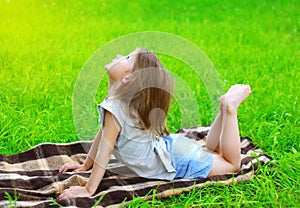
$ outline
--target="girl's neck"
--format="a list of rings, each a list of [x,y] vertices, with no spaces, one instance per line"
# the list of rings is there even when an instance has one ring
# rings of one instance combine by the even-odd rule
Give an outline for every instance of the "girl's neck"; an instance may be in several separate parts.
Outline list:
[[[118,83],[118,82],[110,80],[109,79],[108,93],[107,97],[108,96],[109,98],[112,94],[115,88],[117,87]]]
[[[107,97],[110,97],[112,93],[112,87],[110,86],[109,85]]]
[[[110,79],[109,78],[108,92],[107,96],[109,97],[111,95],[114,84],[115,86],[115,81],[114,81]]]

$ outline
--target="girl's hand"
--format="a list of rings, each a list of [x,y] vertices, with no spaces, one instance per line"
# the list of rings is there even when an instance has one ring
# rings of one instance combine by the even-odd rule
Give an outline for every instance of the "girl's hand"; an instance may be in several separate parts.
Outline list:
[[[63,191],[57,198],[57,200],[62,200],[70,198],[81,197],[89,197],[93,195],[88,191],[86,187],[78,186],[71,186],[70,188]]]
[[[78,165],[80,164],[65,163],[67,164],[65,164],[61,167],[59,168],[59,172],[61,173],[65,173],[66,171],[71,170],[75,172],[82,172],[87,170],[87,169],[84,164]]]

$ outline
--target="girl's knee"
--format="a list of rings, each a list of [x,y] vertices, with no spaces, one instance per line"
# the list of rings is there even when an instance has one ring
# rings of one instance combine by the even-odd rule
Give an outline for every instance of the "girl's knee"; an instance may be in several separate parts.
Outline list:
[[[237,161],[239,162],[234,162],[236,163],[232,164],[233,168],[233,171],[236,172],[240,170],[241,162],[242,161]]]
[[[222,174],[226,174],[238,171],[240,170],[240,166],[241,164],[240,160],[237,161],[233,163],[231,163],[226,160],[220,155],[213,155],[213,163],[212,168],[208,176],[218,175]]]

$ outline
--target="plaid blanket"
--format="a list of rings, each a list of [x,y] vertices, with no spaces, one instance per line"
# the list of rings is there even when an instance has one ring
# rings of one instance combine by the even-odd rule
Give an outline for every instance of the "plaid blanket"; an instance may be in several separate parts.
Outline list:
[[[7,207],[11,205],[18,207],[58,207],[59,205],[53,205],[54,200],[62,190],[71,186],[76,185],[84,186],[89,178],[90,172],[78,173],[68,172],[63,174],[58,172],[58,168],[66,162],[81,163],[85,160],[87,151],[91,145],[91,142],[73,142],[75,143],[61,144],[45,143],[36,146],[25,152],[8,156],[0,155],[0,207]],[[196,188],[200,188],[217,183],[222,183],[228,185],[250,180],[260,165],[268,162],[271,158],[261,153],[263,152],[250,142],[250,138],[241,138],[241,146],[242,162],[241,169],[237,172],[233,174],[221,175],[196,180],[190,179],[176,179],[172,181],[155,180],[138,177],[134,175],[126,176],[115,172],[121,172],[126,167],[112,157],[109,163],[105,175],[94,196],[90,197],[75,198],[67,200],[58,201],[59,204],[65,207],[71,206],[80,207],[91,207],[97,204],[101,206],[117,206],[127,202],[138,196],[142,197],[146,200],[152,198],[151,190],[156,189],[156,198],[164,198],[172,195],[176,195]],[[196,127],[187,129],[180,129],[177,133],[182,134],[205,145],[205,140],[209,127]]]

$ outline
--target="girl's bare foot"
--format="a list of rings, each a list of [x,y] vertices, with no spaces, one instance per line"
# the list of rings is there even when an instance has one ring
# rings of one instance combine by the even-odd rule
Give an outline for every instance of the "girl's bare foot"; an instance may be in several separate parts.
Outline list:
[[[226,94],[232,93],[233,92],[240,88],[242,85],[243,84],[234,84],[236,85],[232,85],[229,89]]]
[[[241,103],[245,101],[247,97],[251,94],[251,89],[249,85],[237,85],[239,86],[233,85],[235,86],[231,87],[225,95],[221,96],[220,101],[220,106],[223,111],[226,110],[226,112],[232,113],[236,113],[237,114],[238,107],[239,107]]]

